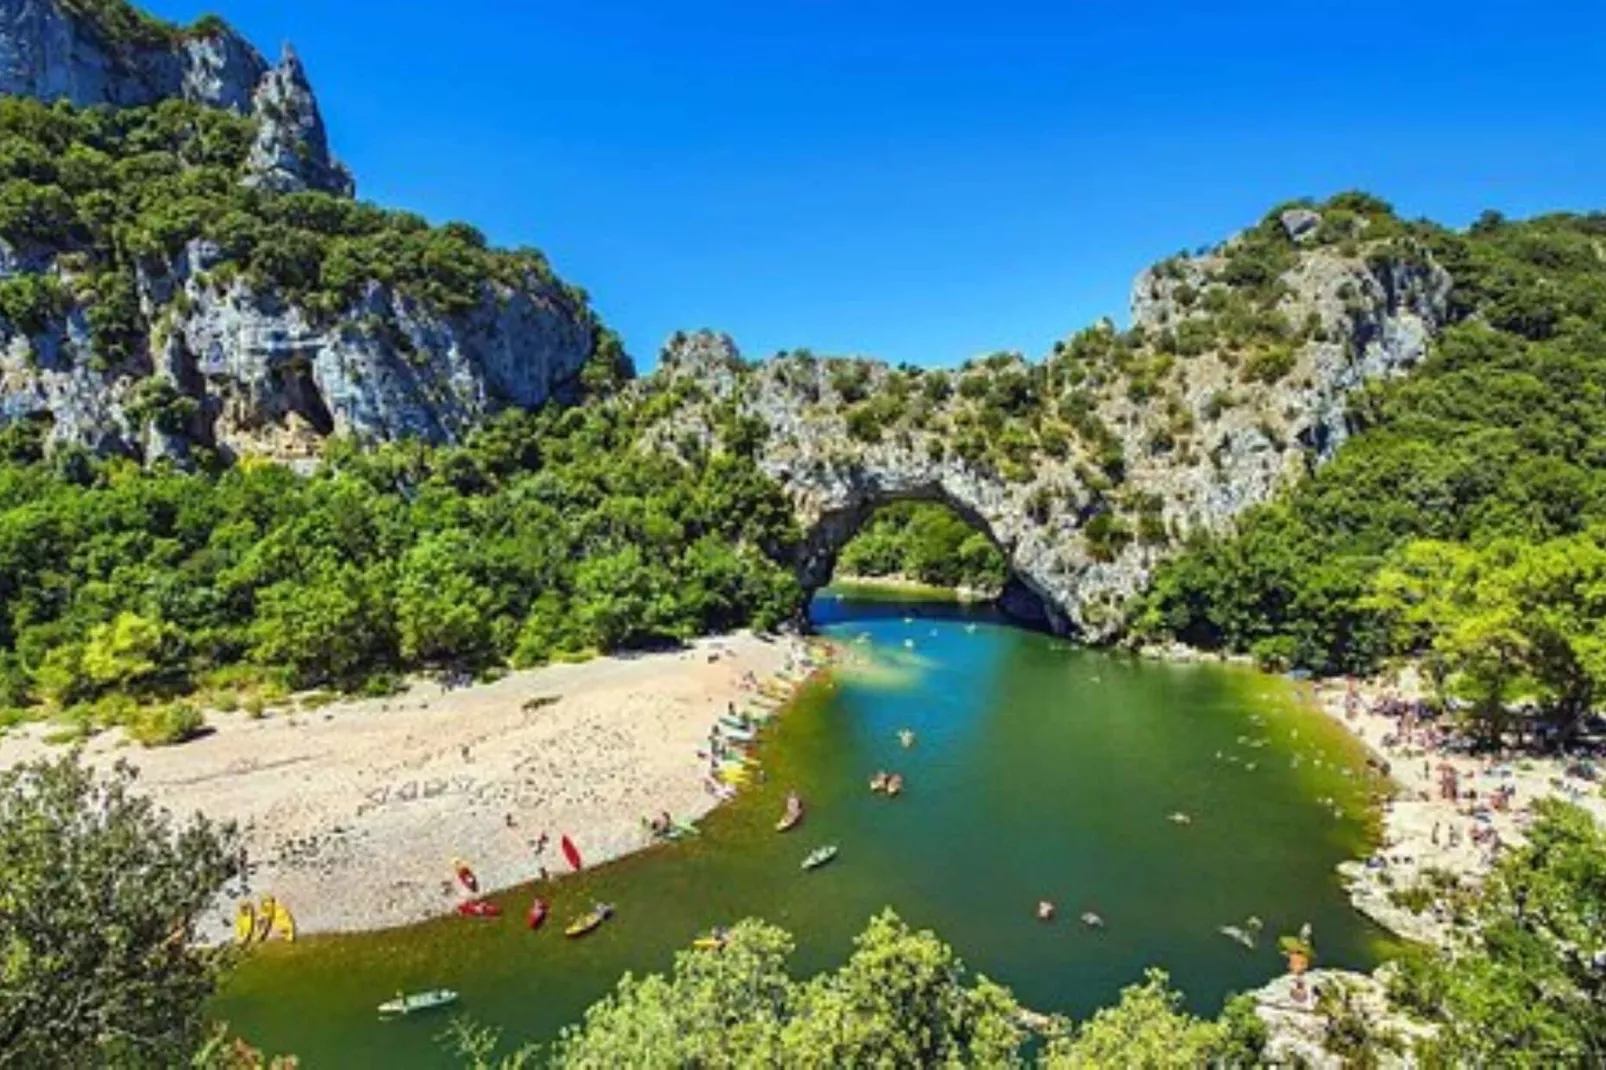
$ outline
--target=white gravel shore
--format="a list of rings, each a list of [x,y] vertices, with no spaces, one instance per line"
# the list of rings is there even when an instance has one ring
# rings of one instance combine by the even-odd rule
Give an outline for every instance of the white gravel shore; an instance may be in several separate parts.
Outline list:
[[[692,821],[716,806],[698,750],[730,703],[743,710],[776,705],[775,695],[807,676],[815,658],[804,639],[743,634],[699,641],[683,651],[609,657],[511,674],[495,683],[451,689],[424,680],[392,698],[354,701],[254,720],[242,714],[209,714],[210,733],[180,746],[148,750],[129,744],[119,733],[104,733],[86,744],[85,761],[101,765],[124,757],[140,770],[140,788],[177,815],[195,811],[240,823],[251,862],[249,892],[275,895],[292,909],[301,932],[370,930],[404,924],[452,910],[463,894],[451,884],[451,860],[459,856],[475,866],[484,893],[533,880],[543,867],[566,872],[558,842],[563,833],[572,837],[589,867],[646,845],[641,818],[665,812]],[[49,726],[32,726],[0,736],[0,768],[61,750],[43,741]],[[220,938],[233,918],[228,897],[205,935]],[[542,832],[549,834],[544,852],[535,851]]]

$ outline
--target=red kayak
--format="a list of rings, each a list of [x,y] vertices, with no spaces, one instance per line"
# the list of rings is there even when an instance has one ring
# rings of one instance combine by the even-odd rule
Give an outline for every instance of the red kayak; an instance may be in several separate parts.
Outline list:
[[[549,904],[544,898],[537,897],[533,901],[527,915],[528,928],[533,931],[541,927],[548,914]]]
[[[463,916],[481,918],[492,918],[499,917],[502,913],[501,908],[492,903],[482,900],[469,900],[458,905],[457,912]]]
[[[577,848],[569,836],[565,834],[561,838],[560,844],[562,851],[572,868],[577,871],[583,868],[581,856]]]
[[[479,887],[477,876],[467,863],[457,859],[454,863],[455,874],[460,883],[471,893],[477,894]]]

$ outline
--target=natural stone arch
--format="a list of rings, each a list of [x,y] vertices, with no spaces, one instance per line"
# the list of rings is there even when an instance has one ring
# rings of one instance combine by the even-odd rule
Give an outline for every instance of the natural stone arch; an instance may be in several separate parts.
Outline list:
[[[663,416],[646,435],[649,448],[675,449],[689,436],[710,447],[731,428],[788,497],[804,537],[794,565],[805,589],[823,585],[841,547],[877,505],[907,497],[944,501],[996,543],[1007,559],[1018,610],[1035,599],[1053,630],[1102,641],[1117,635],[1130,601],[1144,589],[1155,566],[1196,532],[1222,532],[1247,508],[1262,503],[1330,456],[1348,435],[1347,397],[1370,380],[1397,374],[1419,361],[1447,316],[1448,275],[1422,250],[1381,245],[1355,253],[1324,247],[1300,251],[1281,278],[1274,312],[1285,324],[1299,324],[1300,336],[1177,352],[1178,327],[1209,318],[1196,294],[1223,288],[1230,243],[1206,256],[1177,260],[1140,276],[1134,290],[1132,332],[1118,332],[1108,321],[1059,346],[1041,364],[1003,353],[946,373],[853,359],[822,359],[799,351],[754,364],[744,363],[729,337],[708,332],[675,335],[663,352],[659,371],[638,389],[658,393]]]

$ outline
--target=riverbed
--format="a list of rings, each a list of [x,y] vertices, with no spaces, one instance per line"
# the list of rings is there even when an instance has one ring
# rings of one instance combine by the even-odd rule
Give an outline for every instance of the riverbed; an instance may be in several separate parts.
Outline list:
[[[775,722],[763,742],[765,780],[703,821],[701,835],[555,881],[539,891],[553,902],[553,919],[537,934],[521,924],[531,888],[495,897],[510,915],[492,923],[453,918],[375,934],[315,938],[253,951],[215,1009],[241,1033],[271,1052],[297,1052],[305,1066],[455,1066],[436,1041],[443,1017],[380,1023],[372,1008],[398,991],[448,986],[462,993],[461,1011],[520,1040],[548,1040],[626,972],[658,971],[708,927],[755,915],[786,927],[798,938],[797,968],[802,974],[837,964],[870,915],[889,904],[915,925],[934,928],[977,969],[1006,984],[1035,1010],[1083,1015],[1112,1000],[1150,964],[1165,967],[1200,1012],[1214,1012],[1229,992],[1259,985],[1281,969],[1274,938],[1310,923],[1321,965],[1370,969],[1385,947],[1383,934],[1350,907],[1333,869],[1339,861],[1364,853],[1373,832],[1364,754],[1343,729],[1309,708],[1286,681],[1232,666],[1159,664],[1082,649],[1004,624],[986,608],[839,599],[828,593],[815,602],[816,623],[853,653]],[[564,940],[561,925],[599,899],[617,903],[618,917],[581,941]],[[789,787],[804,795],[808,816],[784,836],[772,828]],[[907,788],[897,800],[870,793],[866,781],[880,768],[903,773]],[[1256,948],[1246,949],[1218,931],[1254,916],[1264,924]],[[840,845],[839,859],[817,872],[801,873],[800,858],[824,842]],[[1046,926],[1033,917],[1040,898],[1059,905],[1060,919]],[[1084,910],[1101,916],[1102,929],[1080,924]],[[897,738],[903,727],[916,733],[907,750]]]

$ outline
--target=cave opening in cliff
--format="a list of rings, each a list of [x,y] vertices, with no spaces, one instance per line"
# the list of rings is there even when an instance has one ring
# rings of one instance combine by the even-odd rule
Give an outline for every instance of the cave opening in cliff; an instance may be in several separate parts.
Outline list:
[[[1031,627],[1047,627],[1048,617],[1041,599],[1013,572],[1007,548],[1001,546],[985,523],[940,495],[898,496],[864,502],[859,507],[822,516],[808,533],[809,550],[801,578],[810,593],[829,587],[830,597],[876,598],[899,603],[964,604],[989,607],[1014,621]]]

